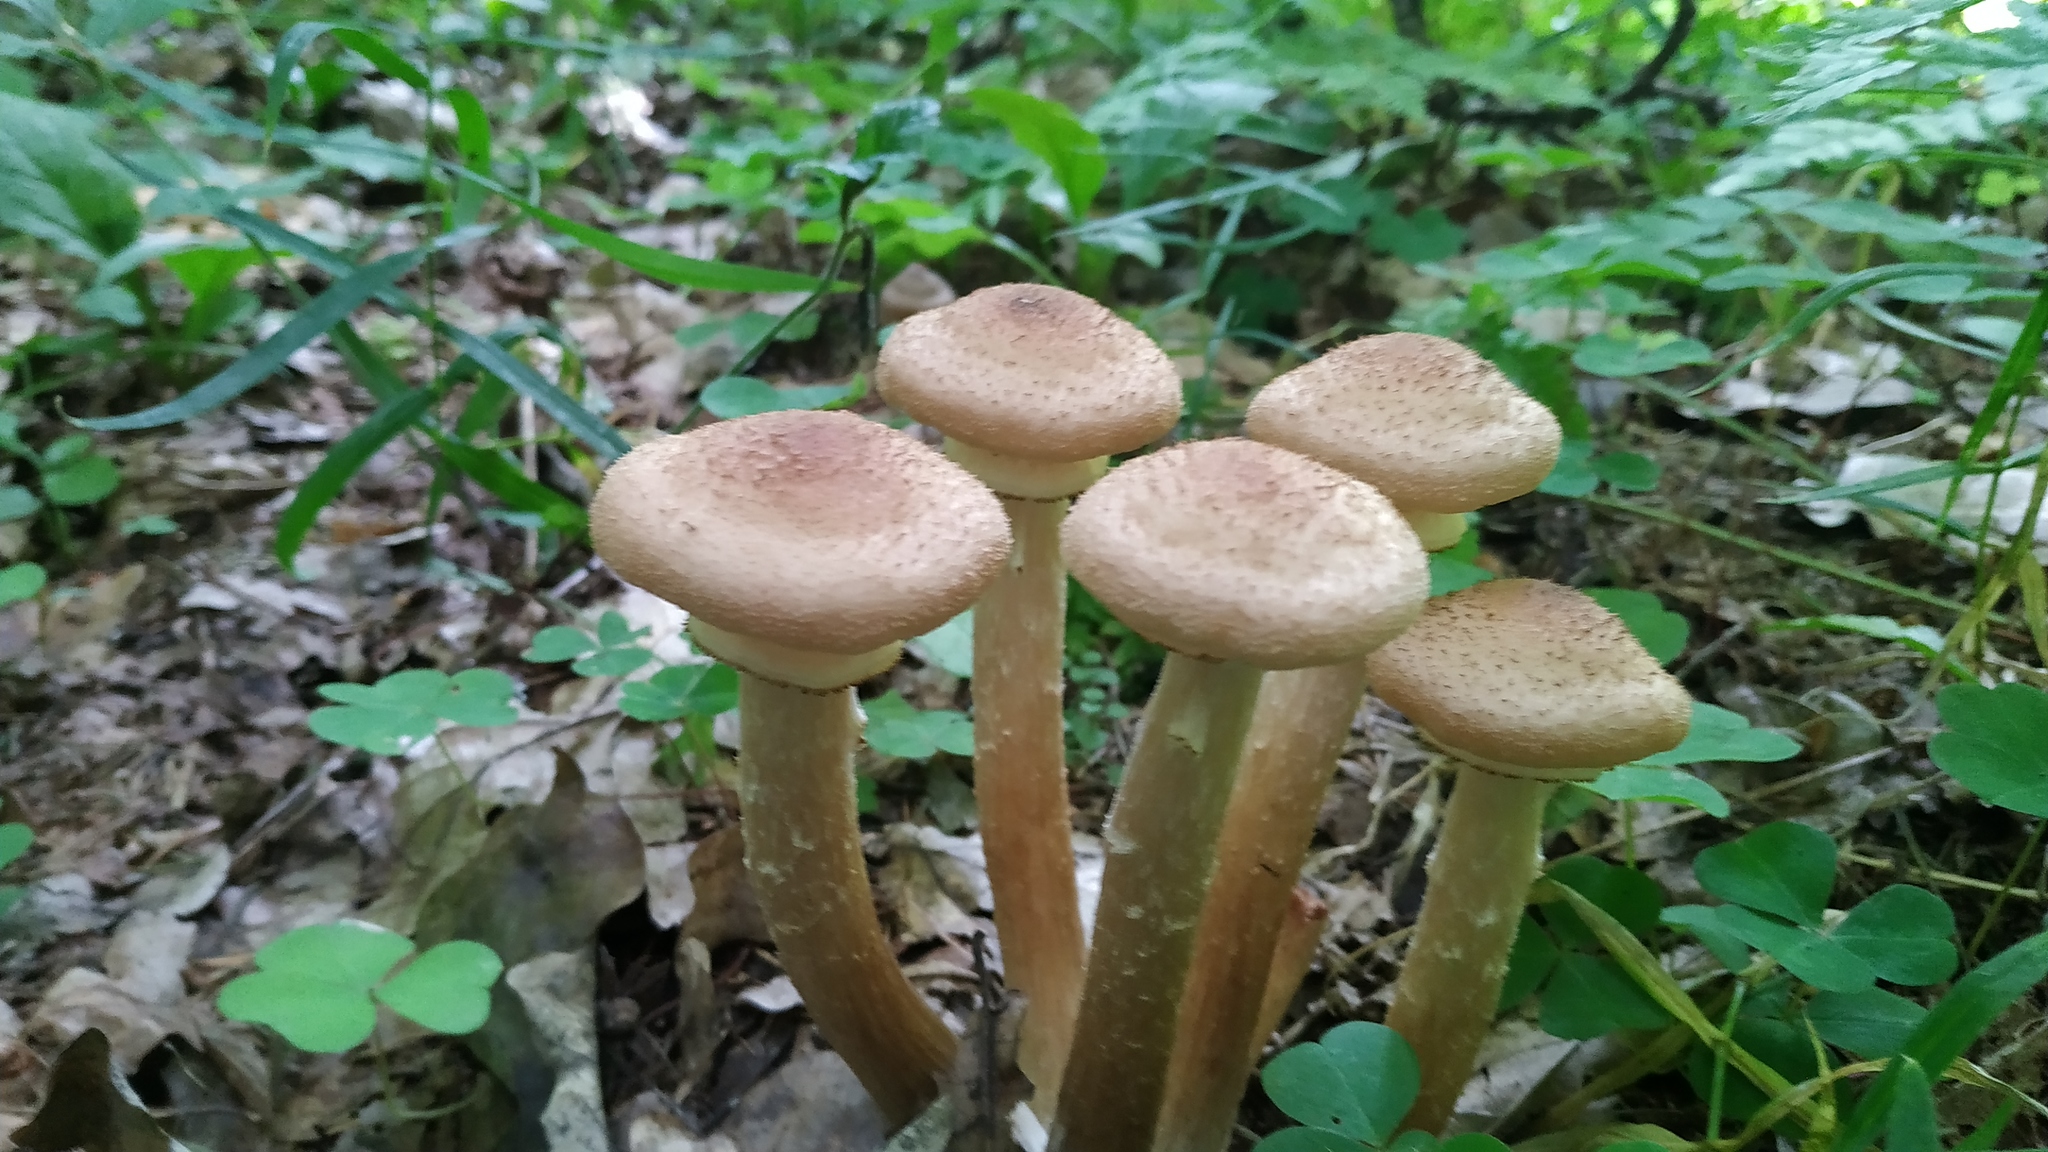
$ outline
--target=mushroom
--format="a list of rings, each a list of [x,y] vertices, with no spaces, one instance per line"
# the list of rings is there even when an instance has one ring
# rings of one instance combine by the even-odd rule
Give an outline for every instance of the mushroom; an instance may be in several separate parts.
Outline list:
[[[972,476],[902,433],[848,414],[789,410],[724,422],[643,444],[611,466],[590,508],[595,550],[620,576],[687,610],[694,643],[740,671],[740,793],[748,871],[782,962],[820,1030],[894,1124],[908,1122],[934,1097],[956,1047],[954,1037],[905,978],[875,916],[857,825],[852,752],[860,728],[851,686],[892,666],[905,639],[933,628],[969,606],[994,576],[1009,546],[999,504]]]
[[[1265,680],[1218,851],[1218,860],[1187,988],[1162,1125],[1161,1149],[1170,1152],[1215,1152],[1227,1144],[1245,1082],[1263,1043],[1257,1013],[1289,897],[1310,843],[1325,790],[1366,689],[1366,665],[1356,662],[1274,674]],[[1409,332],[1354,340],[1271,381],[1252,402],[1245,421],[1250,437],[1300,452],[1375,486],[1406,515],[1427,548],[1449,547],[1463,534],[1464,512],[1531,491],[1553,468],[1560,446],[1560,427],[1550,412],[1475,353],[1449,340]]]
[[[1687,733],[1691,704],[1688,692],[1638,643],[1623,622],[1579,591],[1543,581],[1518,579],[1487,582],[1432,601],[1414,628],[1366,660],[1376,691],[1453,758],[1464,763],[1445,810],[1422,910],[1386,1022],[1411,1043],[1421,1068],[1421,1088],[1405,1126],[1436,1134],[1447,1121],[1492,1022],[1512,942],[1540,862],[1541,820],[1546,801],[1559,782],[1590,780],[1606,769],[1675,747]]]
[[[1188,443],[1124,464],[1078,500],[1061,536],[1074,576],[1126,625],[1169,650],[1104,834],[1109,851],[1077,1031],[1051,1134],[1054,1152],[1130,1152],[1149,1148],[1159,1116],[1181,992],[1236,766],[1264,670],[1352,662],[1392,638],[1416,618],[1427,592],[1427,564],[1413,533],[1391,504],[1368,485],[1291,452],[1243,439]]]
[[[948,435],[946,452],[1000,494],[1015,539],[1009,561],[976,607],[974,622],[974,783],[1006,976],[1029,999],[1019,1044],[1019,1065],[1036,1088],[1035,1104],[1046,1110],[1055,1099],[1079,1004],[1085,955],[1072,852],[1062,707],[1066,577],[1059,551],[1059,531],[1070,499],[1104,472],[1110,454],[1134,450],[1170,431],[1180,412],[1181,386],[1168,358],[1137,328],[1083,295],[1042,285],[1010,284],[981,289],[954,303],[904,319],[884,348],[876,368],[877,389],[891,405]]]

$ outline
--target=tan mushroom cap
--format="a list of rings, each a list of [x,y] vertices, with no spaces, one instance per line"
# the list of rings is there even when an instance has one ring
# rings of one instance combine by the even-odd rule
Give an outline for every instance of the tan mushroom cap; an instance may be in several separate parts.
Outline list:
[[[1367,659],[1373,689],[1435,740],[1498,771],[1538,779],[1586,779],[1605,769],[1673,748],[1683,740],[1690,723],[1691,697],[1641,645],[1620,619],[1581,592],[1542,580],[1514,579],[1487,582],[1432,600],[1415,626]]]
[[[1371,483],[1407,513],[1462,513],[1525,494],[1541,483],[1557,462],[1561,429],[1553,414],[1476,353],[1453,341],[1422,334],[1396,333],[1354,340],[1265,384],[1248,408],[1245,425],[1248,436],[1302,453]]]
[[[1182,444],[1119,466],[1076,501],[1062,532],[1063,551],[1073,575],[1129,628],[1175,651],[1197,657],[1238,661],[1273,670],[1334,664],[1356,659],[1392,638],[1418,617],[1429,587],[1427,563],[1412,529],[1385,498],[1362,482],[1294,453],[1240,438]]]
[[[998,500],[967,472],[903,433],[847,413],[788,410],[727,421],[643,444],[612,465],[590,507],[590,525],[596,550],[619,575],[721,629],[804,650],[847,654],[864,652],[929,631],[970,606],[1001,567],[1010,546],[1007,519]]]
[[[1183,404],[1179,378],[1167,356],[1139,329],[1088,297],[1060,288],[1034,284],[1007,284],[984,288],[950,304],[909,317],[896,327],[879,356],[875,379],[880,393],[891,406],[955,439],[984,450],[1041,461],[1075,462],[1137,449],[1170,431]]]

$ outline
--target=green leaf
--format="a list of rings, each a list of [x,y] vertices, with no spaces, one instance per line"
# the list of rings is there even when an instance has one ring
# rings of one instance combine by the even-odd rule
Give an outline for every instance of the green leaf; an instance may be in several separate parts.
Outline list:
[[[1651,1029],[1665,1027],[1672,1018],[1611,959],[1578,952],[1564,953],[1543,992],[1538,1024],[1545,1032],[1563,1039],[1590,1039],[1623,1029]]]
[[[1706,891],[1722,899],[1812,927],[1819,927],[1835,880],[1836,846],[1832,839],[1819,830],[1803,824],[1782,821],[1760,826],[1736,840],[1702,850],[1694,862],[1695,877]]]
[[[1946,1069],[2030,988],[2048,976],[2048,933],[2029,937],[1977,967],[1959,979],[1911,1033],[1900,1053],[1924,1067]],[[1836,1152],[1862,1152],[1885,1123],[1899,1090],[1900,1059],[1896,1059],[1860,1099],[1846,1117],[1835,1144]]]
[[[1562,444],[1558,460],[1550,474],[1542,481],[1537,490],[1548,495],[1572,498],[1588,495],[1597,489],[1601,479],[1592,470],[1590,464],[1592,445],[1584,440],[1567,439]]]
[[[456,1036],[473,1032],[487,1021],[491,1005],[490,989],[502,973],[503,965],[496,953],[482,943],[454,939],[429,949],[376,990],[376,998],[399,1014],[435,1032]]]
[[[1689,637],[1689,625],[1683,616],[1666,610],[1654,594],[1638,590],[1611,588],[1590,588],[1584,590],[1585,594],[1620,619],[1649,653],[1661,663],[1668,664],[1682,653]]]
[[[73,306],[82,315],[105,320],[130,328],[140,327],[146,323],[136,296],[128,288],[115,284],[103,284],[88,290],[74,299]]]
[[[26,825],[18,823],[0,824],[0,868],[5,868],[21,857],[33,843],[34,837],[30,828]]]
[[[1333,1029],[1318,1042],[1304,1043],[1282,1052],[1263,1069],[1260,1077],[1269,1098],[1281,1111],[1297,1121],[1368,1144],[1378,1145],[1391,1136],[1419,1091],[1420,1073],[1413,1053],[1405,1040],[1384,1025],[1350,1022]]]
[[[1545,876],[1580,893],[1639,938],[1647,938],[1657,925],[1663,905],[1662,891],[1656,882],[1641,871],[1585,856],[1564,859],[1547,870]],[[1598,941],[1568,904],[1556,903],[1544,906],[1544,917],[1552,930],[1566,946],[1591,949]]]
[[[261,262],[263,253],[245,241],[224,242],[167,252],[161,258],[164,264],[188,290],[196,301],[208,300],[234,288],[237,276],[244,269]]]
[[[527,650],[522,653],[522,660],[538,663],[553,663],[571,660],[595,650],[598,644],[591,636],[580,629],[570,626],[551,626],[536,633]]]
[[[1775,762],[1797,755],[1801,750],[1798,742],[1780,733],[1752,728],[1745,717],[1717,706],[1695,701],[1692,705],[1691,723],[1685,740],[1675,749],[1644,758],[1636,763],[1649,766],[1670,767],[1706,761]]]
[[[971,678],[973,670],[973,610],[969,609],[931,631],[910,641],[909,645],[919,658],[963,679]]]
[[[1588,337],[1579,344],[1572,357],[1573,365],[1591,375],[1621,378],[1656,374],[1684,365],[1713,363],[1712,350],[1699,341],[1683,337],[1655,344],[1642,339],[1624,340],[1601,332]]]
[[[47,584],[47,574],[41,565],[31,562],[21,562],[0,569],[0,606],[27,600],[39,594]]]
[[[13,484],[0,484],[0,522],[18,520],[32,515],[42,507],[41,501],[25,487]]]
[[[1661,466],[1648,457],[1632,452],[1603,453],[1589,461],[1590,470],[1602,480],[1619,490],[1635,492],[1655,490],[1661,475]]]
[[[290,28],[280,37],[268,81],[263,123],[266,143],[275,127],[289,88],[291,73],[298,66],[306,48],[322,34],[332,33],[334,39],[360,54],[380,70],[423,93],[430,91],[432,86],[425,74],[387,45],[383,34],[345,24],[326,22],[302,22]]]
[[[373,685],[331,683],[319,686],[319,694],[338,705],[313,710],[307,725],[321,738],[381,755],[396,755],[411,741],[431,736],[443,720],[462,726],[489,727],[514,723],[519,715],[509,701],[516,687],[510,677],[491,669],[468,669],[451,677],[429,668],[394,672]]]
[[[1660,920],[1667,925],[1692,931],[1727,970],[1738,973],[1750,963],[1750,951],[1744,943],[1721,927],[1716,916],[1717,908],[1704,905],[1682,905],[1665,909],[1660,915]]]
[[[1524,911],[1510,950],[1507,970],[1495,1013],[1507,1011],[1523,1001],[1537,990],[1553,969],[1561,953],[1556,943],[1530,913]]]
[[[69,255],[98,264],[136,242],[143,219],[133,197],[133,180],[93,139],[99,128],[98,118],[74,109],[0,92],[0,187],[8,191],[0,203],[0,228],[14,229],[46,242]]]
[[[726,376],[707,383],[698,397],[706,412],[723,420],[777,411],[826,409],[852,396],[861,385],[858,381],[841,386],[819,385],[778,388],[762,380],[743,376]]]
[[[1925,625],[1904,626],[1891,617],[1847,614],[1830,614],[1765,623],[1758,626],[1760,632],[1803,630],[1819,630],[1863,635],[1905,645],[1931,660],[1942,658],[1946,638],[1939,630]]]
[[[1900,985],[1921,986],[1944,982],[1954,974],[1959,959],[1951,938],[1955,932],[1954,915],[1945,901],[1929,891],[1908,885],[1891,885],[1855,905],[1829,936],[1863,959],[1880,978]]]
[[[939,100],[921,96],[878,103],[869,112],[856,132],[853,153],[855,160],[881,160],[915,153],[924,137],[938,127],[941,108]]]
[[[1907,214],[1880,202],[1869,200],[1834,199],[1810,201],[1792,209],[1792,213],[1837,232],[1876,233],[1895,243],[1930,243],[1954,239],[1963,234],[1961,228],[1924,216]]]
[[[816,276],[688,257],[629,241],[604,230],[563,218],[524,201],[517,201],[550,228],[580,242],[627,267],[663,283],[700,290],[741,293],[813,292],[821,285]],[[852,285],[834,285],[835,291]]]
[[[978,88],[968,95],[973,106],[1002,122],[1019,145],[1046,162],[1066,197],[1070,222],[1085,220],[1089,208],[1106,177],[1108,167],[1099,136],[1085,127],[1066,107],[1011,88]]]
[[[83,32],[86,41],[96,47],[105,47],[148,27],[164,17],[192,6],[189,0],[91,0]]]
[[[151,536],[162,536],[174,534],[179,530],[178,524],[170,518],[159,514],[148,514],[123,522],[118,528],[123,537],[138,535]]]
[[[1928,1077],[1921,1065],[1909,1057],[1900,1057],[1898,1061],[1897,1084],[1886,1122],[1885,1152],[1941,1152],[1942,1147],[1939,1123]]]
[[[284,365],[287,358],[314,338],[345,320],[355,309],[396,282],[424,259],[427,249],[417,248],[367,264],[331,285],[276,332],[223,371],[173,401],[129,415],[94,419],[72,419],[77,426],[100,431],[128,431],[158,427],[191,418],[235,399],[268,378]]]
[[[1833,278],[1832,273],[1824,269],[1798,268],[1783,265],[1753,264],[1739,267],[1705,278],[1701,286],[1710,291],[1721,292],[1754,288],[1804,287],[1824,283]]]
[[[1895,993],[1874,987],[1857,992],[1820,992],[1806,1004],[1806,1016],[1823,1040],[1865,1059],[1882,1059],[1897,1054],[1911,1033],[1927,1015],[1927,1009]]]
[[[1987,803],[2038,817],[2048,817],[2048,738],[2048,693],[2021,683],[2006,683],[1990,689],[1970,682],[1948,686],[1936,698],[1942,720],[1951,730],[1934,736],[1927,748],[1934,763]]]
[[[1435,206],[1427,206],[1407,218],[1393,212],[1379,216],[1372,221],[1370,232],[1371,244],[1376,250],[1386,252],[1409,264],[1420,264],[1447,259],[1458,254],[1463,248],[1466,233]]]
[[[445,459],[515,510],[537,514],[547,526],[567,533],[580,533],[585,527],[585,509],[555,490],[527,476],[503,449],[486,448],[458,442],[444,435],[429,431],[436,445]]]
[[[1700,809],[1717,818],[1726,818],[1730,811],[1728,800],[1707,782],[1677,769],[1634,765],[1628,765],[1608,770],[1596,779],[1581,786],[1612,801],[1651,801],[1686,805]]]
[[[1875,976],[1870,966],[1843,945],[1808,928],[1783,923],[1739,906],[1728,905],[1715,908],[1714,917],[1723,931],[1768,954],[1794,976],[1823,991],[1856,992],[1871,986]]]
[[[1473,563],[1479,552],[1479,538],[1476,530],[1468,527],[1464,535],[1450,548],[1430,553],[1428,559],[1431,583],[1429,595],[1434,598],[1494,579],[1493,573]]]
[[[318,1053],[338,1053],[350,1050],[369,1038],[376,1025],[376,1009],[367,992],[304,973],[259,971],[236,978],[223,987],[215,1002],[220,1014],[230,1020],[268,1025],[301,1050]]]
[[[690,716],[715,716],[732,710],[738,706],[738,677],[732,668],[720,664],[671,666],[660,670],[646,680],[627,684],[621,690],[620,711],[631,718],[651,723],[667,722]]]
[[[41,480],[45,497],[53,504],[62,507],[88,506],[105,498],[117,488],[121,479],[119,469],[110,458],[97,455],[89,455],[42,473]]]
[[[971,755],[973,751],[972,725],[964,714],[949,710],[918,710],[893,691],[863,703],[868,717],[864,740],[880,755],[911,760],[927,759],[942,750],[958,755]]]
[[[414,389],[380,405],[368,418],[332,446],[311,473],[302,481],[279,520],[273,550],[286,572],[294,571],[295,557],[322,510],[342,492],[356,473],[383,447],[414,424],[430,409],[436,396],[428,388]]]
[[[255,954],[257,968],[270,972],[316,975],[337,985],[366,991],[382,980],[389,970],[414,949],[406,937],[365,922],[349,921],[300,927],[284,934]]]
[[[1263,1138],[1254,1147],[1253,1152],[1365,1152],[1366,1146],[1355,1140],[1319,1128],[1298,1127],[1279,1130]]]

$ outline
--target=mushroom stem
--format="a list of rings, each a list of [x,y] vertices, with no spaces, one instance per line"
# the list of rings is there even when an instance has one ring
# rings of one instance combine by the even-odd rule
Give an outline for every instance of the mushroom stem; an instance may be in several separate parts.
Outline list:
[[[1034,1102],[1044,1114],[1053,1104],[1080,1002],[1085,953],[1072,850],[1062,717],[1065,572],[1059,556],[1059,532],[1068,501],[1003,499],[1014,537],[1010,559],[977,606],[974,624],[974,680],[975,790],[1007,980],[1029,997],[1019,1047],[1019,1066],[1037,1089]]]
[[[1293,890],[1274,950],[1255,1030],[1248,1050],[1247,1061],[1255,1064],[1269,1038],[1278,1030],[1294,997],[1312,966],[1320,947],[1329,912],[1329,908],[1304,885],[1297,884]]]
[[[1421,1089],[1402,1126],[1436,1134],[1443,1128],[1474,1066],[1479,1048],[1494,1020],[1509,955],[1530,888],[1539,871],[1542,814],[1555,783],[1519,778],[1468,765],[1460,772],[1446,809],[1430,867],[1423,907],[1386,1022],[1413,1047],[1421,1070]]]
[[[858,832],[852,752],[859,731],[851,689],[820,691],[790,687],[742,671],[740,678],[742,820],[748,872],[781,961],[820,1032],[847,1063],[894,1127],[909,1122],[937,1095],[939,1079],[950,1067],[957,1041],[905,977],[877,921]]]
[[[1203,908],[1180,1016],[1157,1148],[1164,1152],[1214,1152],[1227,1146],[1247,1077],[1264,1040],[1258,1028],[1263,997],[1292,899],[1290,895],[1308,849],[1332,769],[1343,749],[1367,684],[1366,664],[1357,662],[1268,674],[1261,686],[1249,736],[1217,848],[1215,873]]]
[[[1104,834],[1108,857],[1080,1013],[1085,1025],[1078,1028],[1058,1104],[1051,1145],[1055,1152],[1135,1152],[1150,1147],[1159,1116],[1181,997],[1220,833],[1263,673],[1235,661],[1212,662],[1169,653]]]

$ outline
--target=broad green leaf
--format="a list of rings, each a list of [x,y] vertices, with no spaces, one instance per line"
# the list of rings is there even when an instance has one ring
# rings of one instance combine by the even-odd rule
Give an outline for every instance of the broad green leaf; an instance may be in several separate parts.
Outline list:
[[[88,506],[106,498],[118,487],[121,479],[119,469],[110,458],[94,454],[80,457],[42,473],[41,479],[44,495],[51,504],[63,507]]]
[[[1507,967],[1496,1012],[1504,1012],[1519,1004],[1540,987],[1555,965],[1561,953],[1556,943],[1534,917],[1524,911],[1510,950]]]
[[[1942,1146],[1939,1122],[1928,1076],[1920,1064],[1909,1057],[1899,1057],[1897,1061],[1897,1085],[1886,1121],[1885,1152],[1941,1152]]]
[[[230,1020],[268,1025],[300,1050],[318,1053],[346,1052],[369,1038],[376,1025],[376,1009],[367,991],[301,972],[259,971],[236,978],[223,987],[215,1002],[219,1012]]]
[[[126,416],[72,420],[81,427],[104,431],[133,431],[175,423],[226,404],[264,381],[282,367],[289,356],[326,330],[344,322],[355,309],[393,284],[425,258],[426,248],[395,254],[359,268],[314,298],[280,329],[227,368],[175,400]]]
[[[192,7],[190,0],[90,0],[86,22],[82,30],[87,42],[95,47],[106,47],[144,29],[172,13]]]
[[[1594,474],[1618,490],[1634,492],[1651,491],[1655,489],[1661,476],[1661,466],[1648,457],[1632,452],[1616,452],[1600,454],[1589,461],[1589,467]]]
[[[1732,972],[1741,972],[1750,963],[1750,951],[1742,941],[1725,930],[1720,924],[1716,915],[1717,908],[1705,905],[1682,905],[1664,909],[1659,920],[1667,925],[1692,931],[1726,969]]]
[[[5,868],[23,855],[33,843],[34,837],[32,831],[27,825],[16,823],[0,824],[0,868]]]
[[[571,660],[595,650],[598,644],[588,633],[571,626],[551,626],[536,633],[527,650],[522,653],[522,659],[537,663],[553,663]]]
[[[133,197],[134,182],[93,139],[100,125],[96,118],[79,110],[0,92],[0,185],[7,193],[0,201],[0,228],[16,230],[46,242],[69,255],[97,263],[129,247],[139,236],[143,219]]]
[[[1803,287],[1828,282],[1834,274],[1824,269],[1796,268],[1784,265],[1752,264],[1743,266],[1705,278],[1701,286],[1707,290],[1719,292],[1753,288]]]
[[[1704,890],[1722,899],[1812,927],[1819,927],[1835,880],[1836,845],[1824,832],[1803,824],[1783,821],[1760,826],[1736,840],[1706,848],[1696,857],[1693,871]]]
[[[917,709],[893,691],[863,704],[868,718],[864,739],[870,747],[884,756],[915,760],[927,759],[942,750],[958,755],[973,755],[972,725],[965,715],[951,710],[927,711]]]
[[[41,501],[25,487],[14,484],[0,484],[0,522],[18,520],[34,514],[42,507]]]
[[[715,716],[732,710],[738,703],[738,678],[733,669],[721,664],[681,665],[662,669],[646,680],[627,684],[621,690],[620,711],[631,718],[651,723],[667,722],[690,716]]]
[[[401,935],[359,920],[307,926],[289,931],[260,950],[255,957],[256,966],[263,971],[316,976],[344,987],[367,991],[383,979],[393,966],[413,951],[410,941]]]
[[[1584,588],[1585,594],[1620,619],[1649,653],[1661,663],[1668,664],[1683,652],[1689,636],[1689,627],[1685,617],[1667,610],[1654,594],[1638,590],[1611,588]]]
[[[1900,985],[1921,986],[1942,983],[1954,974],[1959,959],[1951,939],[1955,933],[1955,918],[1947,903],[1930,891],[1908,885],[1891,885],[1855,905],[1829,936],[1863,958],[1880,978]]]
[[[1410,264],[1421,264],[1448,259],[1462,251],[1466,233],[1435,206],[1426,206],[1410,216],[1388,213],[1376,217],[1371,223],[1370,238],[1372,246]]]
[[[237,276],[244,269],[262,262],[262,253],[244,240],[233,243],[224,242],[186,248],[163,255],[161,259],[197,302],[207,300],[234,288]]]
[[[1657,374],[1684,365],[1713,363],[1712,350],[1699,341],[1682,337],[1654,345],[1643,339],[1622,339],[1603,333],[1597,333],[1584,339],[1573,352],[1572,361],[1580,370],[1596,376],[1625,377]]]
[[[973,106],[1002,122],[1019,145],[1045,161],[1066,197],[1070,222],[1083,221],[1106,176],[1108,167],[1099,137],[1087,128],[1064,106],[1012,89],[990,87],[974,89],[968,96]]]
[[[1794,213],[1834,231],[1857,233],[1876,233],[1895,243],[1928,243],[1954,239],[1963,233],[1962,229],[1930,217],[1908,214],[1874,200],[1835,199],[1810,201],[1792,209]]]
[[[119,526],[119,531],[124,537],[137,535],[152,536],[162,536],[174,534],[179,530],[178,524],[170,518],[159,514],[149,514],[126,521]]]
[[[1663,903],[1661,887],[1643,872],[1587,856],[1565,858],[1548,869],[1545,876],[1578,892],[1639,938],[1647,938],[1657,925]],[[1591,949],[1598,941],[1568,904],[1555,903],[1544,906],[1543,914],[1552,931],[1567,946]]]
[[[1820,992],[1806,1004],[1806,1016],[1822,1039],[1865,1059],[1882,1059],[1896,1054],[1927,1013],[1927,1009],[1895,993],[1874,987],[1851,993]]]
[[[1951,730],[1937,735],[1929,742],[1928,751],[1935,764],[1988,803],[2037,817],[2048,817],[2048,729],[2048,693],[2021,683],[2006,683],[1990,689],[1970,682],[1946,687],[1936,698],[1941,717]]]
[[[106,320],[124,327],[134,328],[143,326],[146,322],[136,295],[127,288],[116,284],[103,284],[88,290],[74,298],[71,306],[81,314],[92,318]]]
[[[42,566],[33,562],[19,562],[0,569],[0,606],[27,600],[39,594],[47,584],[47,575]]]
[[[504,450],[461,443],[438,433],[430,433],[439,451],[446,460],[515,510],[537,514],[547,526],[567,533],[581,533],[585,524],[585,509],[558,492],[526,475]]]
[[[856,131],[853,154],[855,160],[880,160],[916,152],[923,138],[939,127],[940,101],[929,97],[921,97],[887,101],[874,105]]]
[[[1558,460],[1550,474],[1542,481],[1537,490],[1545,494],[1570,498],[1588,495],[1598,488],[1601,479],[1590,468],[1592,445],[1584,440],[1567,439],[1563,442]]]
[[[332,683],[321,685],[317,692],[337,705],[313,710],[307,725],[321,738],[381,755],[396,755],[411,741],[431,736],[443,720],[459,725],[486,727],[514,723],[518,713],[509,701],[516,687],[509,676],[491,669],[469,669],[451,676],[427,668],[394,672],[374,684]]]
[[[1726,905],[1713,910],[1718,923],[1726,932],[1772,957],[1792,975],[1823,991],[1856,992],[1871,986],[1875,976],[1870,966],[1845,946],[1812,930],[1759,915],[1745,907]]]
[[[320,462],[299,486],[280,517],[273,551],[286,571],[293,571],[296,555],[321,511],[341,493],[356,473],[387,444],[417,422],[432,407],[435,397],[432,391],[421,387],[382,404],[367,419],[330,447]]]
[[[1323,1129],[1306,1127],[1284,1128],[1263,1138],[1254,1147],[1253,1152],[1365,1152],[1366,1146],[1355,1140]]]
[[[1726,818],[1730,811],[1728,800],[1707,782],[1678,769],[1635,765],[1628,765],[1608,770],[1594,780],[1581,786],[1612,801],[1648,801],[1682,804],[1700,809],[1717,818]]]
[[[756,378],[741,376],[726,376],[707,383],[698,397],[706,412],[723,420],[777,411],[826,409],[852,396],[860,384],[856,382],[841,386],[827,385],[796,386],[779,388]]]
[[[1369,1144],[1380,1144],[1391,1136],[1419,1091],[1420,1070],[1406,1041],[1384,1025],[1354,1022],[1335,1027],[1319,1041],[1298,1045],[1279,1054],[1262,1070],[1261,1079],[1268,1096],[1281,1111],[1297,1121]]]
[[[1623,1029],[1652,1029],[1667,1026],[1672,1018],[1611,959],[1573,951],[1563,954],[1542,994],[1539,1023],[1545,1032],[1563,1039],[1590,1039]]]
[[[1685,739],[1676,749],[1644,758],[1636,763],[1649,766],[1670,767],[1707,761],[1775,762],[1797,755],[1801,749],[1798,742],[1780,733],[1752,728],[1745,717],[1717,706],[1695,701],[1692,705],[1691,722]]]
[[[973,610],[969,609],[933,630],[910,641],[909,645],[920,659],[936,665],[952,675],[965,679],[973,674]]]
[[[489,1016],[491,1003],[490,989],[502,973],[503,965],[496,953],[483,944],[465,939],[440,943],[419,956],[375,991],[376,998],[399,1014],[435,1032],[452,1035],[468,1034],[483,1026]]]

